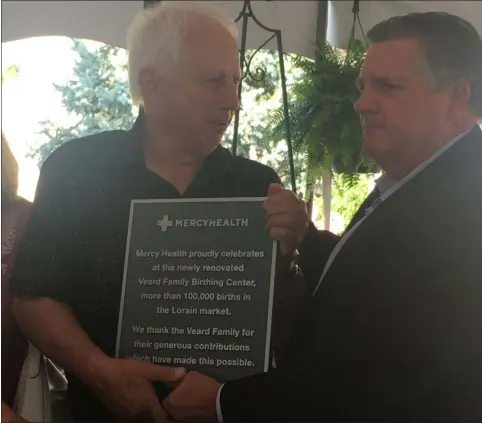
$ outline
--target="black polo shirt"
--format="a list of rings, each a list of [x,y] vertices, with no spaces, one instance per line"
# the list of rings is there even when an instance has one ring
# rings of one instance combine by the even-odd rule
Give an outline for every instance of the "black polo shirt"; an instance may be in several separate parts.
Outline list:
[[[67,304],[73,311],[81,326],[89,336],[106,354],[114,356],[130,206],[132,199],[174,198],[182,197],[172,185],[146,168],[141,143],[144,125],[141,117],[130,131],[113,131],[71,141],[56,150],[45,163],[41,172],[31,218],[20,246],[11,282],[13,291],[20,297],[49,297]],[[219,146],[205,161],[203,167],[183,197],[264,197],[271,182],[280,182],[277,174],[269,167],[241,157],[233,157],[229,151]],[[76,420],[91,421],[103,421],[116,420],[74,375],[68,375],[70,396],[73,408],[73,416]]]

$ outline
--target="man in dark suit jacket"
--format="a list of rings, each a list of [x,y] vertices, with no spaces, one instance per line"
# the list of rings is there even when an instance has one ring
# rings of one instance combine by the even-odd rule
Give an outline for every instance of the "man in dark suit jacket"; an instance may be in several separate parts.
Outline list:
[[[384,170],[388,184],[379,184],[380,196],[335,247],[312,298],[298,322],[285,364],[275,372],[220,384],[198,373],[187,373],[164,403],[164,407],[176,420],[268,421],[482,421],[482,134],[477,122],[482,113],[482,40],[470,23],[455,16],[432,12],[392,18],[377,25],[368,34],[371,44],[358,82],[361,95],[355,106],[361,117],[366,149]]]

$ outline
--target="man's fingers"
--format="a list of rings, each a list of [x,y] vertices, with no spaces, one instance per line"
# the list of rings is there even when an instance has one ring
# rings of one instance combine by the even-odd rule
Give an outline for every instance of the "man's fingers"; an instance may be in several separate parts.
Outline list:
[[[268,190],[267,195],[270,196],[279,192],[284,191],[284,189],[282,185],[281,184],[273,183],[269,186]]]
[[[144,367],[144,374],[146,378],[152,381],[171,382],[176,382],[180,380],[184,377],[186,373],[186,369],[179,367],[171,367],[163,366],[147,362],[142,362]]]
[[[165,412],[157,395],[153,386],[148,382],[149,386],[148,389],[145,393],[145,398],[148,399],[148,411],[153,422],[160,423],[169,422],[169,415]],[[150,362],[146,364],[151,364]]]
[[[157,368],[153,374],[151,380],[174,383],[180,380],[185,376],[186,372],[185,368],[179,368],[159,366],[156,365]]]
[[[269,234],[272,239],[280,242],[284,242],[288,241],[293,242],[297,242],[298,238],[292,231],[286,228],[282,227],[274,227],[269,230]]]
[[[172,404],[171,400],[171,396],[174,394],[172,393],[162,402],[162,406],[166,412],[167,413],[173,418],[176,420],[180,420],[180,416],[181,417],[176,409]]]
[[[165,385],[170,388],[173,389],[174,389],[179,386],[182,382],[182,380],[176,380],[178,381],[170,382],[165,382]]]
[[[267,215],[272,215],[292,212],[295,207],[301,210],[306,210],[304,203],[293,193],[291,191],[284,190],[284,191],[276,194],[267,198],[264,202],[263,207]]]
[[[170,395],[163,400],[162,405],[162,406],[166,412],[170,414],[174,417],[176,417],[172,414],[173,410],[171,404],[171,398],[172,392],[171,395]]]
[[[272,228],[277,227],[283,227],[294,231],[301,226],[299,222],[296,217],[290,214],[280,214],[274,215],[269,217],[266,222],[266,228],[268,231]]]
[[[167,422],[169,421],[167,413],[165,412],[160,403],[156,400],[151,410],[151,418],[152,416],[154,422],[158,423],[162,423]]]

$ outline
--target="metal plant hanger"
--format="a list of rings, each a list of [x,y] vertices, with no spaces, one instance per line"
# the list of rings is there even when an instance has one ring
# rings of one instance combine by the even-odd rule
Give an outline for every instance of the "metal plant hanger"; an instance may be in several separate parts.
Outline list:
[[[346,59],[349,59],[349,54],[351,50],[356,39],[355,36],[356,27],[358,26],[362,35],[364,44],[366,50],[368,47],[368,43],[363,26],[362,25],[360,17],[360,0],[354,0],[352,8],[353,20],[348,44],[346,52]],[[365,173],[367,172],[371,173],[373,172],[377,173],[380,169],[374,163],[368,166],[364,163],[360,161],[357,171],[361,173]],[[361,160],[363,147],[359,153],[360,158]]]
[[[235,22],[241,21],[241,44],[240,49],[241,63],[243,67],[243,79],[248,76],[256,81],[262,81],[266,78],[267,70],[259,66],[252,70],[251,65],[256,54],[264,48],[271,40],[276,39],[282,92],[285,128],[285,134],[288,150],[288,156],[290,171],[290,175],[292,190],[296,193],[296,176],[294,164],[291,133],[288,98],[286,84],[286,79],[284,63],[284,53],[282,41],[281,30],[270,28],[261,23],[254,13],[251,5],[251,1],[245,0],[242,9]],[[249,20],[252,20],[258,27],[271,34],[249,57],[246,57],[246,44]],[[233,155],[237,155],[239,122],[240,116],[240,109],[235,114],[232,148]],[[238,95],[241,100],[243,80],[239,82]]]
[[[364,40],[365,46],[368,47],[368,43],[365,34],[360,18],[360,0],[354,0],[353,7],[352,6],[353,21],[351,29],[350,34],[349,42],[347,48],[347,52],[349,52],[353,42],[354,39],[355,41],[355,32],[357,23],[359,27]]]

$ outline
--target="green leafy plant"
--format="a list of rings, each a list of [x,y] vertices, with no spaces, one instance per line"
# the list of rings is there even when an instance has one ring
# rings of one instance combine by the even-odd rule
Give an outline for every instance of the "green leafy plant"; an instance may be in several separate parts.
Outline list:
[[[356,83],[364,58],[365,46],[360,41],[352,40],[349,51],[345,52],[338,50],[327,43],[317,48],[315,61],[299,56],[293,57],[294,65],[304,73],[292,86],[290,93],[290,115],[293,149],[297,155],[302,155],[306,161],[306,177],[305,198],[312,200],[315,186],[322,182],[331,185],[333,171],[342,174],[336,185],[339,189],[344,190],[357,184],[360,176],[360,163],[370,173],[376,170],[371,159],[364,154],[362,146],[363,142],[359,117],[353,106],[359,95]],[[281,107],[271,115],[268,124],[274,140],[281,141],[285,137],[283,112]],[[322,193],[331,195],[331,189],[324,188]]]

